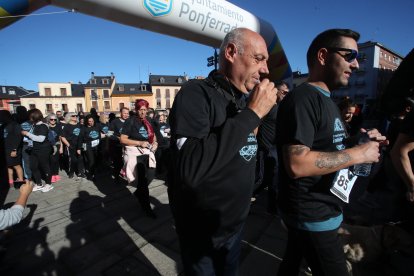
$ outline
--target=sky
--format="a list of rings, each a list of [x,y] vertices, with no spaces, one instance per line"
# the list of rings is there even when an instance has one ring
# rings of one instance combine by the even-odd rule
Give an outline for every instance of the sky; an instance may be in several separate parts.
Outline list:
[[[102,19],[78,13],[63,13],[39,16],[28,16],[5,28],[0,30],[0,85],[10,85],[21,86],[26,89],[38,91],[37,82],[78,82],[87,83],[92,71],[98,76],[108,76],[113,71],[118,83],[135,83],[140,81],[147,82],[149,73],[157,75],[187,75],[191,78],[198,76],[207,76],[212,68],[207,66],[207,58],[213,54],[213,47],[123,25]],[[257,0],[229,0],[235,5],[270,23],[276,31],[293,71],[308,72],[305,58],[307,49],[311,41],[318,33],[331,28],[349,28],[361,33],[360,42],[375,41],[405,57],[414,46],[414,0],[349,0],[345,1],[325,0],[299,0],[295,1]],[[48,6],[34,12],[34,14],[57,12],[66,10],[52,6]]]

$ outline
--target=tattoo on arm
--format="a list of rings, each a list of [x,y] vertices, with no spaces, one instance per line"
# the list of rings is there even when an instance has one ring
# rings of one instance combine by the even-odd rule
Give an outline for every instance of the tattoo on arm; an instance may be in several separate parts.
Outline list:
[[[309,148],[303,145],[291,145],[287,147],[287,151],[288,155],[301,155],[306,149],[310,149]]]
[[[315,161],[315,166],[321,169],[327,168],[330,169],[337,167],[346,163],[350,161],[351,159],[350,155],[349,154],[342,151],[338,151],[340,152],[323,152],[319,153],[316,160]]]

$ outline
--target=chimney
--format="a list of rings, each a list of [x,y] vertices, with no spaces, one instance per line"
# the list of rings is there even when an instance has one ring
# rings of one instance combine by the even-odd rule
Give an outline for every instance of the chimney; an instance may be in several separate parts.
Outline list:
[[[91,79],[94,79],[95,75],[94,76],[94,72],[91,72]]]
[[[109,73],[111,74],[111,78],[113,81],[114,77],[114,73],[113,72]]]

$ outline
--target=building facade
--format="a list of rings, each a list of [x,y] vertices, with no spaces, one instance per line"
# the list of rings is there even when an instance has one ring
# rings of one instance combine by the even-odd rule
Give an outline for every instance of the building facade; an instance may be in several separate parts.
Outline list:
[[[358,44],[359,53],[358,57],[359,69],[353,73],[349,81],[349,85],[333,92],[333,99],[338,100],[345,97],[349,97],[362,107],[364,112],[368,113],[372,110],[377,108],[377,104],[382,95],[385,90],[388,83],[394,72],[403,60],[402,56],[381,44],[380,43],[368,41],[363,43]]]
[[[119,111],[122,107],[126,107],[130,109],[130,110],[134,110],[135,106],[135,101],[138,99],[144,99],[148,101],[150,107],[154,107],[154,98],[150,88],[149,84],[141,83],[133,84],[135,83],[120,83],[115,85],[115,87],[111,95],[112,105],[113,111]]]
[[[188,76],[180,76],[158,75],[149,75],[149,83],[151,87],[153,98],[154,105],[152,107],[155,109],[164,109],[171,108],[175,97],[178,92],[183,84],[188,81]]]
[[[25,96],[21,97],[21,104],[27,108],[32,109],[36,108],[40,110],[43,114],[47,114],[54,113],[57,111],[68,112],[75,112],[84,111],[85,106],[85,102],[83,92],[83,84],[61,83],[53,83],[43,82],[38,84],[39,92],[35,93]]]
[[[116,81],[113,73],[109,76],[95,76],[92,71],[91,77],[88,81],[84,86],[84,93],[85,97],[86,111],[89,112],[91,108],[95,108],[96,111],[101,112],[108,112],[112,111],[111,96],[115,86]]]
[[[30,91],[18,86],[0,86],[0,110],[7,110],[13,113],[16,111],[16,107],[21,105],[21,101],[20,98],[24,96],[29,95],[35,91]]]

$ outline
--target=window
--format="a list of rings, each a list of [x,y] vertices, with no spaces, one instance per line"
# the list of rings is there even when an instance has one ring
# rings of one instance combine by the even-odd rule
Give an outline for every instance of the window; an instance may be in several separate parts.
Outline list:
[[[118,88],[119,91],[124,91],[124,85],[119,85]]]
[[[15,90],[13,89],[9,89],[8,92],[9,95],[15,95]]]
[[[119,109],[120,111],[123,107],[124,109],[124,103],[119,103]]]
[[[0,99],[0,108],[3,108],[4,107],[3,100]]]
[[[160,78],[160,83],[165,83],[165,78],[163,77]]]
[[[105,89],[104,91],[103,89],[103,97],[105,98],[109,98],[109,90]]]
[[[109,84],[109,80],[107,79],[102,79],[102,84]]]
[[[98,98],[97,94],[94,88],[93,90],[92,88],[91,93],[91,99],[93,100],[97,100]]]
[[[60,88],[60,92],[61,96],[67,96],[67,93],[66,88]]]
[[[166,108],[170,108],[170,100],[168,97],[166,100]]]
[[[159,98],[161,97],[161,94],[160,89],[156,89],[156,97]]]
[[[80,105],[78,102],[77,106],[77,110],[78,112],[83,111],[83,107],[81,103]]]
[[[161,100],[162,99],[158,98],[156,100],[156,106],[157,108],[161,108]]]
[[[68,109],[68,105],[66,104],[62,104],[62,109],[64,112],[68,112],[69,110]]]
[[[165,96],[168,100],[170,97],[170,89],[166,89],[165,94]]]
[[[181,84],[182,82],[182,78],[180,78],[182,77],[178,78],[177,82]]]
[[[52,113],[53,111],[53,109],[52,104],[46,104],[46,113]]]
[[[92,107],[96,110],[98,110],[98,106],[97,101],[92,101]]]
[[[29,108],[30,110],[35,109],[36,109],[36,105],[34,104],[29,104]]]
[[[106,110],[110,110],[110,101],[104,101],[104,109]]]
[[[91,79],[90,82],[92,84],[96,84],[96,79]]]
[[[46,97],[50,97],[51,95],[51,88],[45,88],[45,95]]]
[[[146,85],[141,85],[140,90],[142,91],[146,91],[147,90]]]

